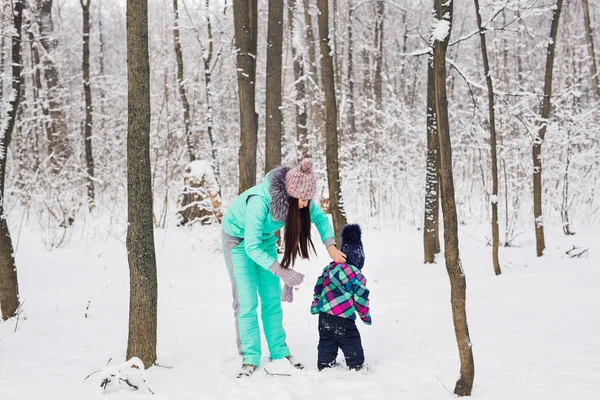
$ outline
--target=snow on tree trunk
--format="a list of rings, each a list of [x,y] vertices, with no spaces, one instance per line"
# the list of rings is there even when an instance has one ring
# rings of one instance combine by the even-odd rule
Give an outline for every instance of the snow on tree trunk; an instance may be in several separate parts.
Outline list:
[[[427,143],[425,198],[424,227],[423,233],[424,249],[424,263],[434,263],[436,254],[440,253],[439,230],[439,189],[440,185],[439,180],[439,141],[436,123],[435,104],[435,95],[433,61],[433,55],[429,55],[427,62],[427,110],[426,119]]]

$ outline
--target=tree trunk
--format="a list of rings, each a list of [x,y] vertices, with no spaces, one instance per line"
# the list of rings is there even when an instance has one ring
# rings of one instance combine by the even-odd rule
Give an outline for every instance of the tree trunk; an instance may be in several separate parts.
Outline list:
[[[375,55],[374,59],[375,63],[374,89],[375,105],[375,109],[376,130],[380,129],[382,106],[383,102],[382,81],[383,57],[384,24],[385,2],[380,0],[376,4],[375,46]]]
[[[288,9],[288,18],[290,30],[291,42],[290,44],[292,52],[294,75],[296,119],[296,132],[299,149],[298,162],[310,156],[308,144],[307,109],[307,104],[306,79],[304,65],[304,57],[301,51],[296,48],[296,37],[301,37],[300,32],[296,32],[297,29],[294,15],[297,10],[296,0],[289,0]]]
[[[32,105],[33,115],[34,121],[32,122],[33,140],[33,149],[25,147],[23,153],[33,150],[33,164],[26,167],[31,171],[36,171],[39,167],[41,162],[40,159],[45,156],[40,153],[40,143],[43,143],[46,136],[45,121],[39,114],[46,115],[44,108],[39,100],[41,89],[40,58],[38,48],[39,43],[35,40],[35,36],[32,31],[32,25],[31,14],[27,19],[27,12],[25,12],[23,23],[26,23],[26,30],[29,41],[30,62],[31,70],[35,72],[30,74],[31,80],[33,100]],[[28,4],[23,4],[24,9],[27,9]],[[25,79],[22,86],[25,86]]]
[[[104,40],[102,24],[103,17],[102,12],[102,2],[100,2],[99,5],[98,27],[99,33],[99,53],[98,57],[99,67],[99,75],[101,82],[105,82],[105,76],[104,45]],[[103,117],[100,120],[100,125],[98,131],[103,133],[104,129],[104,119],[105,111],[104,113],[105,94],[104,85],[100,85],[102,86],[98,88],[100,93],[100,113]]]
[[[129,0],[127,4],[127,48],[128,70],[128,119],[127,142],[128,210],[127,248],[130,270],[130,290],[129,331],[127,353],[127,360],[135,356],[139,357],[147,368],[153,365],[156,360],[157,332],[157,300],[158,294],[156,264],[153,230],[153,214],[149,141],[151,112],[150,105],[150,72],[148,46],[148,27],[147,0]]]
[[[348,6],[349,7],[348,16],[348,59],[347,76],[349,96],[348,103],[348,107],[350,135],[350,141],[353,145],[351,155],[353,160],[356,156],[356,153],[354,149],[354,145],[356,141],[356,122],[355,99],[354,88],[353,71],[354,67],[353,58],[354,45],[353,40],[354,1],[351,1]]]
[[[29,133],[35,133],[35,121],[29,124],[25,123],[16,124],[13,131],[14,143],[13,153],[14,155],[13,159],[16,164],[13,168],[15,172],[14,183],[16,190],[22,193],[26,191],[27,176],[29,171],[32,171],[31,167],[37,163],[31,161],[36,155],[36,150],[34,146],[26,141]],[[20,116],[22,121],[27,120],[22,116],[28,116],[28,102],[23,100],[27,98],[27,81],[24,74],[21,80],[20,99],[17,115]],[[21,66],[23,72],[25,65],[24,49],[21,49],[22,64]],[[22,23],[21,32],[27,32],[26,17]],[[27,206],[27,201],[24,196],[20,196],[22,205]],[[26,3],[22,6],[26,10]]]
[[[53,173],[58,173],[62,168],[65,162],[71,155],[71,151],[68,140],[66,117],[60,97],[62,89],[59,83],[59,73],[52,57],[57,45],[56,39],[50,38],[53,32],[52,9],[53,0],[37,0],[39,16],[38,23],[40,36],[39,41],[45,51],[42,60],[44,75],[46,82],[47,93],[46,94],[49,107],[48,113],[50,118],[48,125],[49,153],[51,157],[52,169]]]
[[[34,115],[38,118],[40,109],[43,116],[37,124],[41,130],[41,134],[46,141],[50,146],[51,140],[51,131],[49,111],[44,101],[39,101],[43,93],[42,80],[41,73],[42,69],[39,46],[40,46],[39,41],[31,29],[28,29],[28,35],[31,45],[32,68],[35,72],[32,77],[33,81]],[[51,148],[49,147],[49,152],[51,152]],[[24,7],[28,5],[25,3]]]
[[[380,141],[378,138],[383,135],[382,126],[382,108],[383,104],[382,79],[383,57],[383,41],[384,35],[383,30],[384,12],[385,10],[383,1],[377,1],[376,6],[374,57],[375,68],[373,93],[374,95],[374,103],[372,109],[374,120],[374,126],[372,134],[370,136],[369,162],[371,167],[369,171],[370,179],[371,213],[371,217],[379,213],[377,193],[377,183],[373,178],[373,174],[376,172],[374,163],[376,162],[377,156],[380,152]]]
[[[19,297],[17,273],[11,237],[9,231],[4,207],[5,197],[5,182],[7,158],[7,149],[10,144],[16,120],[20,100],[22,79],[21,72],[22,68],[21,61],[21,31],[23,15],[23,0],[13,0],[13,16],[14,30],[12,38],[12,56],[11,60],[12,70],[12,86],[6,123],[2,125],[0,132],[0,307],[3,321],[15,316],[19,305]]]
[[[4,35],[0,35],[0,76],[4,77],[5,56],[6,58],[5,47],[5,37]],[[0,99],[4,99],[3,91],[4,85],[0,83]],[[0,109],[0,118],[2,118],[2,114]]]
[[[598,73],[595,55],[593,39],[593,33],[590,21],[590,17],[588,0],[582,0],[583,5],[584,27],[586,32],[586,36],[588,47],[588,52],[590,60],[590,71],[592,79],[592,84],[594,97],[596,102],[600,102],[600,90]]]
[[[445,61],[452,23],[453,0],[434,0],[438,23],[448,23],[448,32],[443,41],[433,39],[433,60],[435,95],[436,120],[440,145],[441,197],[444,227],[445,259],[451,287],[451,302],[455,334],[458,346],[460,361],[460,376],[453,393],[460,396],[470,396],[474,378],[474,365],[471,340],[469,334],[466,311],[466,280],[460,259],[458,241],[458,229],[452,169],[451,138],[450,138],[446,89],[446,72]]]
[[[93,111],[91,85],[90,80],[90,0],[80,0],[83,13],[83,59],[82,63],[83,79],[83,85],[85,101],[85,125],[84,132],[85,152],[87,172],[87,184],[88,206],[90,212],[94,209],[95,205],[94,176],[94,162],[92,148],[92,115]]]
[[[404,28],[403,40],[402,49],[402,53],[405,54],[407,53],[407,48],[408,34],[409,30],[406,21],[407,11],[404,11],[402,18],[402,25]],[[401,62],[400,68],[400,72],[398,76],[404,81],[407,79],[406,68],[407,63],[404,57]],[[400,89],[404,94],[404,99],[407,104],[411,102],[410,99],[414,96],[410,96],[410,88],[408,85],[404,85],[403,84],[404,88]]]
[[[368,163],[370,167],[369,172],[367,177],[369,189],[369,212],[370,216],[375,216],[378,206],[376,196],[376,187],[373,176],[373,164],[375,159],[376,131],[376,117],[375,115],[376,111],[373,88],[371,59],[367,48],[361,49],[363,84],[362,91],[364,99],[363,103],[362,120],[362,129],[365,145],[365,149]]]
[[[343,68],[342,64],[343,56],[343,39],[340,38],[338,21],[339,17],[337,0],[332,0],[333,10],[333,15],[332,19],[333,23],[333,32],[329,31],[332,38],[331,42],[333,49],[333,60],[335,81],[336,97],[336,104],[339,106],[343,104],[342,99],[342,76]],[[341,119],[341,110],[338,108],[338,118],[337,122],[338,136],[338,148],[341,148],[344,135],[344,126]],[[339,49],[341,49],[341,55],[339,50]]]
[[[533,171],[533,188],[534,208],[536,247],[537,256],[541,257],[545,248],[545,242],[543,224],[542,199],[542,171],[541,148],[544,140],[550,113],[551,103],[553,67],[558,28],[560,16],[563,0],[557,0],[557,5],[553,12],[550,36],[547,52],[544,91],[544,96],[542,106],[541,119],[539,125],[539,129],[532,145]]]
[[[312,21],[312,17],[310,14],[310,7],[309,0],[303,0],[304,15],[306,31],[306,36],[308,47],[308,51],[310,67],[310,73],[312,77],[315,81],[316,86],[319,87],[318,83],[319,77],[317,71],[317,63],[316,59],[318,50],[316,48],[315,43],[314,30]]]
[[[334,82],[333,62],[328,24],[329,20],[328,5],[328,0],[318,0],[319,17],[318,18],[321,58],[322,81],[324,86],[326,115],[326,150],[327,170],[329,194],[329,208],[332,215],[334,228],[338,241],[340,245],[339,236],[341,229],[346,223],[346,218],[343,207],[343,201],[341,191],[341,186],[339,173],[337,127],[337,109]]]
[[[433,67],[433,58],[432,55],[428,57],[427,66],[428,75],[427,82],[427,115],[426,119],[427,127],[427,155],[426,176],[425,199],[424,229],[423,233],[424,247],[424,263],[434,263],[436,254],[440,253],[439,229],[439,142],[436,124],[435,99],[434,74]]]
[[[501,275],[501,270],[499,262],[499,237],[498,214],[498,172],[497,161],[496,138],[493,85],[489,65],[485,35],[486,31],[482,26],[481,10],[479,4],[479,0],[474,0],[476,15],[480,37],[482,57],[488,92],[488,103],[490,134],[492,173],[492,193],[491,200],[492,222],[492,258],[494,271],[496,275]]]
[[[234,18],[235,44],[237,50],[237,76],[239,92],[240,124],[241,130],[239,156],[239,194],[256,184],[257,135],[258,125],[258,116],[255,111],[255,92],[257,45],[257,0],[233,0]]]
[[[174,20],[173,32],[174,42],[174,47],[177,65],[177,84],[182,103],[183,109],[185,136],[189,162],[196,160],[195,154],[194,143],[191,131],[190,108],[184,84],[184,71],[182,51],[180,42],[179,25],[178,0],[173,0]]]
[[[205,93],[207,108],[206,118],[207,124],[207,132],[211,146],[211,150],[213,161],[213,169],[218,187],[218,191],[219,197],[222,197],[221,192],[221,184],[220,171],[218,157],[218,153],[214,136],[214,124],[212,102],[212,88],[211,84],[212,74],[212,69],[211,64],[214,52],[214,49],[212,27],[209,10],[209,0],[206,0],[206,17],[208,38],[209,40],[208,51],[206,55],[203,59],[204,65],[205,89]]]
[[[309,91],[307,92],[311,98],[308,103],[310,106],[310,113],[312,124],[312,135],[316,137],[317,146],[319,142],[319,136],[320,130],[323,125],[325,117],[322,102],[320,79],[317,66],[317,59],[319,50],[316,46],[312,17],[310,13],[310,7],[309,0],[303,0],[307,47],[309,63],[309,67],[310,74],[307,83]]]
[[[576,234],[571,229],[569,211],[573,201],[569,192],[570,167],[572,159],[573,150],[572,137],[572,131],[575,125],[575,121],[581,113],[581,99],[577,96],[573,96],[572,103],[573,108],[567,119],[566,140],[566,153],[565,168],[563,176],[563,189],[561,206],[560,213],[561,211],[563,233],[568,236]],[[582,81],[582,63],[576,55],[575,45],[574,47],[568,38],[567,41],[567,51],[571,59],[572,70],[571,75],[574,80],[570,83],[573,88],[581,87]],[[565,21],[567,25],[571,22],[569,16],[569,4],[567,4],[567,21]],[[569,30],[567,29],[565,35],[567,38],[571,37]]]
[[[570,143],[571,135],[571,127],[569,127],[567,131],[567,141],[566,160],[564,173],[563,192],[561,207],[561,211],[562,225],[564,234],[568,236],[576,234],[571,229],[568,210],[570,206],[569,195],[569,169],[571,161],[572,148]]]
[[[265,174],[277,166],[281,164],[282,152],[281,143],[282,137],[281,133],[282,127],[281,99],[282,77],[282,53],[283,31],[283,14],[284,6],[282,0],[269,0],[267,44],[266,92],[266,135],[265,142],[266,146],[265,159]]]

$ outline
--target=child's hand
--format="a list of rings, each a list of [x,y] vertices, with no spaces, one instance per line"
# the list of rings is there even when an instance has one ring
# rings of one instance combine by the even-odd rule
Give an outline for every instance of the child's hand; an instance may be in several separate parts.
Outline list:
[[[338,248],[334,245],[330,245],[327,249],[328,252],[332,260],[337,263],[344,263],[346,260],[346,256],[344,253],[337,249]]]

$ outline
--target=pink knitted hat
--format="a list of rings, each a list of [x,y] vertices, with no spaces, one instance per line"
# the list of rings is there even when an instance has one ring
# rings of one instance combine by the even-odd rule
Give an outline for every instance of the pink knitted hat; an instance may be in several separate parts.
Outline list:
[[[286,190],[289,196],[300,199],[309,200],[315,195],[316,189],[316,178],[313,172],[312,161],[309,159],[303,159],[299,165],[289,170],[286,175]]]

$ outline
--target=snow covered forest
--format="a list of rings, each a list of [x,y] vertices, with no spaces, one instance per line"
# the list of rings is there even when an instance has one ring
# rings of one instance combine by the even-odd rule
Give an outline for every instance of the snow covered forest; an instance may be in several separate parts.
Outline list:
[[[426,152],[427,57],[433,5],[422,2],[383,2],[380,12],[373,1],[340,1],[332,3],[330,27],[334,43],[336,91],[339,105],[340,169],[346,212],[355,219],[368,219],[373,225],[422,225]],[[78,1],[27,1],[22,31],[29,37],[22,43],[23,73],[22,97],[12,147],[8,149],[7,208],[20,207],[43,222],[49,247],[59,244],[53,227],[85,208],[87,174],[84,141],[85,104],[82,80],[82,8]],[[496,98],[496,123],[498,151],[500,226],[503,244],[533,225],[531,148],[540,120],[546,59],[554,1],[481,1],[480,8],[486,31],[491,72]],[[565,224],[565,213],[573,225],[597,223],[599,202],[597,108],[592,65],[597,62],[589,57],[582,1],[565,2],[559,26],[553,77],[552,110],[543,149],[543,201],[546,223]],[[215,151],[225,204],[238,193],[239,114],[231,1],[187,1],[179,4],[180,37],[183,60],[183,82],[189,102],[189,136],[197,159],[211,160]],[[464,222],[488,220],[491,185],[487,95],[473,3],[456,1],[448,55],[448,106],[459,219]],[[90,83],[93,100],[92,148],[97,212],[117,215],[124,210],[126,166],[127,81],[125,11],[123,1],[91,1],[90,54]],[[159,227],[174,217],[185,165],[189,162],[173,41],[173,2],[148,1],[152,115],[150,135],[155,218]],[[288,11],[284,19],[282,95],[282,132],[283,162],[294,162],[299,156],[295,114],[296,93],[292,50],[301,61],[306,97],[302,105],[307,108],[308,152],[325,176],[323,93],[320,83],[315,3],[296,1],[291,32]],[[258,50],[256,61],[256,111],[258,115],[257,175],[264,175],[267,1],[259,1]],[[6,1],[2,10],[3,90],[2,117],[6,118],[10,88],[11,1]],[[597,26],[598,5],[587,1],[591,28]],[[57,75],[50,85],[43,75],[46,64]],[[374,36],[381,17],[381,39]],[[63,159],[59,167],[53,167],[53,159]],[[204,74],[210,70],[209,86]]]
[[[88,359],[84,377],[112,355],[124,362],[128,292],[128,120],[149,111],[150,192],[136,188],[137,198],[147,198],[158,254],[158,269],[175,259],[181,264],[211,262],[220,274],[213,290],[228,307],[228,281],[220,253],[218,221],[236,195],[261,180],[277,164],[296,165],[303,158],[312,158],[318,175],[318,203],[332,213],[335,228],[341,219],[362,224],[380,264],[391,264],[399,252],[404,265],[416,270],[424,262],[444,264],[445,207],[455,207],[456,266],[468,279],[492,280],[512,268],[526,274],[519,283],[505,281],[492,305],[500,305],[510,325],[511,302],[537,302],[535,293],[525,293],[523,281],[535,286],[537,276],[519,266],[532,264],[542,276],[546,260],[565,255],[556,274],[545,278],[551,290],[592,293],[600,278],[591,268],[600,237],[600,2],[598,0],[2,0],[0,4],[0,387],[3,373],[20,361],[18,353],[3,361],[3,346],[26,346],[35,339],[35,329],[25,339],[11,339],[33,322],[37,304],[50,300],[40,292],[39,275],[66,289],[72,285],[82,287],[60,304],[76,303],[97,318],[117,308],[122,322],[108,323],[110,350],[96,349]],[[150,110],[145,110],[141,102],[135,105],[128,71],[128,52],[148,50]],[[478,398],[583,398],[598,391],[598,383],[584,385],[580,396],[560,397],[560,392],[529,392],[521,397],[493,385],[494,379],[484,373]],[[128,47],[127,7],[136,2],[140,11],[148,10],[148,41]],[[449,341],[455,340],[446,286],[449,273],[432,279],[431,271],[409,273],[425,289],[430,277],[445,305]],[[158,302],[160,320],[173,322],[195,312],[187,303],[200,300],[191,288],[180,289],[186,311],[176,318],[178,304],[172,299]],[[213,226],[195,222],[185,211],[198,200],[186,192],[202,180]],[[256,399],[276,395],[281,382],[267,391],[252,392],[256,387],[226,388],[226,381],[209,398],[241,398],[248,389]],[[451,395],[438,378],[404,394],[423,399]],[[449,388],[457,371],[456,340],[448,348],[448,371],[440,374]],[[288,312],[300,321],[309,302],[310,282]],[[216,326],[232,336],[218,342],[225,347],[234,340],[227,307]],[[85,398],[90,388],[52,389],[64,398]],[[177,268],[165,279],[174,287],[182,288],[186,274]],[[370,377],[383,385],[395,372],[382,372],[383,360]],[[375,275],[378,282],[398,278],[392,264]],[[385,293],[377,294],[389,313],[410,295],[385,301]],[[48,398],[12,385],[13,398]],[[164,398],[177,377],[155,378]],[[565,271],[588,261],[579,282]],[[470,264],[463,273],[458,257],[458,238]],[[196,264],[186,272],[199,280],[207,279]],[[587,326],[590,339],[600,328],[597,316]],[[402,310],[419,307],[417,289]],[[501,338],[520,342],[519,331],[506,331]],[[102,265],[121,265],[120,272],[102,273]],[[510,289],[525,296],[504,304],[504,296],[512,296]],[[199,373],[210,366],[180,363]],[[474,292],[483,297],[486,285],[474,284]],[[57,274],[42,269],[46,257]],[[388,364],[418,381],[419,375]],[[399,398],[382,389],[378,398]],[[184,329],[200,330],[206,319]],[[112,293],[95,313],[94,304]],[[256,36],[248,34],[248,25],[256,24]],[[525,323],[530,316],[519,314],[517,323]],[[587,303],[582,294],[572,307]],[[75,327],[70,316],[63,328]],[[281,53],[277,54],[276,36],[279,34]],[[93,272],[79,270],[89,262]],[[19,323],[21,312],[31,315]]]

